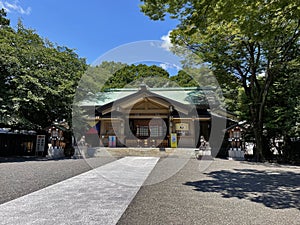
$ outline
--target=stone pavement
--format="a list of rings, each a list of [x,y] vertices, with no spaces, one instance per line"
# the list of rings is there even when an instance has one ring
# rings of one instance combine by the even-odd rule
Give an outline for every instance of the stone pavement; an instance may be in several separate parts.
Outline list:
[[[54,184],[78,175],[116,160],[115,158],[109,157],[82,159],[69,159],[49,160],[45,158],[37,157],[12,157],[6,158],[0,157],[0,204],[1,204],[28,194]]]
[[[116,224],[119,219],[136,194],[147,177],[156,164],[159,158],[155,157],[126,157],[110,163],[74,177],[48,187],[0,205],[0,224],[47,224],[102,224]]]

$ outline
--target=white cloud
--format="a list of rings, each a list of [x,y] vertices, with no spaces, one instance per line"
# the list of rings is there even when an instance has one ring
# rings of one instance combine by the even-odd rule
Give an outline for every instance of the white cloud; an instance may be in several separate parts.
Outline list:
[[[174,64],[166,63],[161,63],[159,66],[165,70],[172,69],[178,69],[176,70],[182,69],[180,67]]]
[[[168,51],[170,51],[171,46],[172,48],[171,38],[170,40],[170,35],[171,31],[169,31],[167,35],[163,35],[161,38],[161,39],[163,42],[161,46],[163,48]]]
[[[163,69],[166,70],[168,68],[167,65],[168,64],[162,64],[158,65]]]
[[[31,13],[31,9],[32,8],[28,7],[25,9],[21,6],[18,0],[12,1],[14,2],[2,1],[0,0],[0,8],[4,8],[7,12],[16,12],[22,14],[28,15]]]

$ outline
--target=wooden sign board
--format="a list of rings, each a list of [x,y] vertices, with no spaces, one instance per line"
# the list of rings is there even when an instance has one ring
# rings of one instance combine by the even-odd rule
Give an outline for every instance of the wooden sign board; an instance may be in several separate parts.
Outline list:
[[[188,131],[189,129],[189,124],[187,123],[176,123],[176,125],[175,126],[177,131]]]

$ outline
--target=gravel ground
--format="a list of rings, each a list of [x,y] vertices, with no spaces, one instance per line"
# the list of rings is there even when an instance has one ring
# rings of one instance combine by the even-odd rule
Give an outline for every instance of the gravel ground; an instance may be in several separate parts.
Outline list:
[[[281,166],[273,164],[266,164],[242,162],[215,159],[214,161],[190,159],[182,169],[169,179],[170,170],[176,170],[176,164],[182,164],[185,160],[173,158],[167,163],[163,164],[161,159],[148,178],[120,219],[118,224],[190,224],[236,224],[241,225],[245,224],[300,225],[300,167],[288,166]],[[0,204],[58,182],[114,160],[110,158],[94,158],[86,160],[81,159],[49,160],[17,160],[10,162],[0,158]],[[159,180],[161,176],[167,178],[163,181]]]
[[[15,158],[2,158],[0,160],[0,204],[22,196],[35,191],[82,173],[94,168],[105,164],[114,160],[108,157],[104,158],[76,159],[48,160],[44,158],[21,157]]]
[[[204,167],[203,163],[210,163],[191,159],[182,170],[172,177],[162,182],[153,185],[143,186],[120,219],[118,224],[189,224],[235,224],[239,225],[248,224],[296,225],[300,225],[300,167],[279,166],[277,165],[241,162],[215,159],[204,172],[198,169]],[[160,172],[154,169],[149,179],[156,179],[152,177]]]

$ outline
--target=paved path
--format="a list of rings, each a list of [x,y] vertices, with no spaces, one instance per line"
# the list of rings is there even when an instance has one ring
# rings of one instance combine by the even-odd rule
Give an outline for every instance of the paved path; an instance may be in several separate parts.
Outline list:
[[[0,205],[0,224],[47,224],[100,224],[116,224],[119,219],[140,188],[147,177],[156,164],[159,158],[153,157],[127,157],[118,160],[64,181],[32,193],[22,197]]]
[[[81,159],[71,159],[49,160],[42,158],[23,157],[13,158],[2,158],[0,160],[0,204],[1,204],[33,192],[62,181],[103,165],[116,160],[116,158],[108,157]]]

